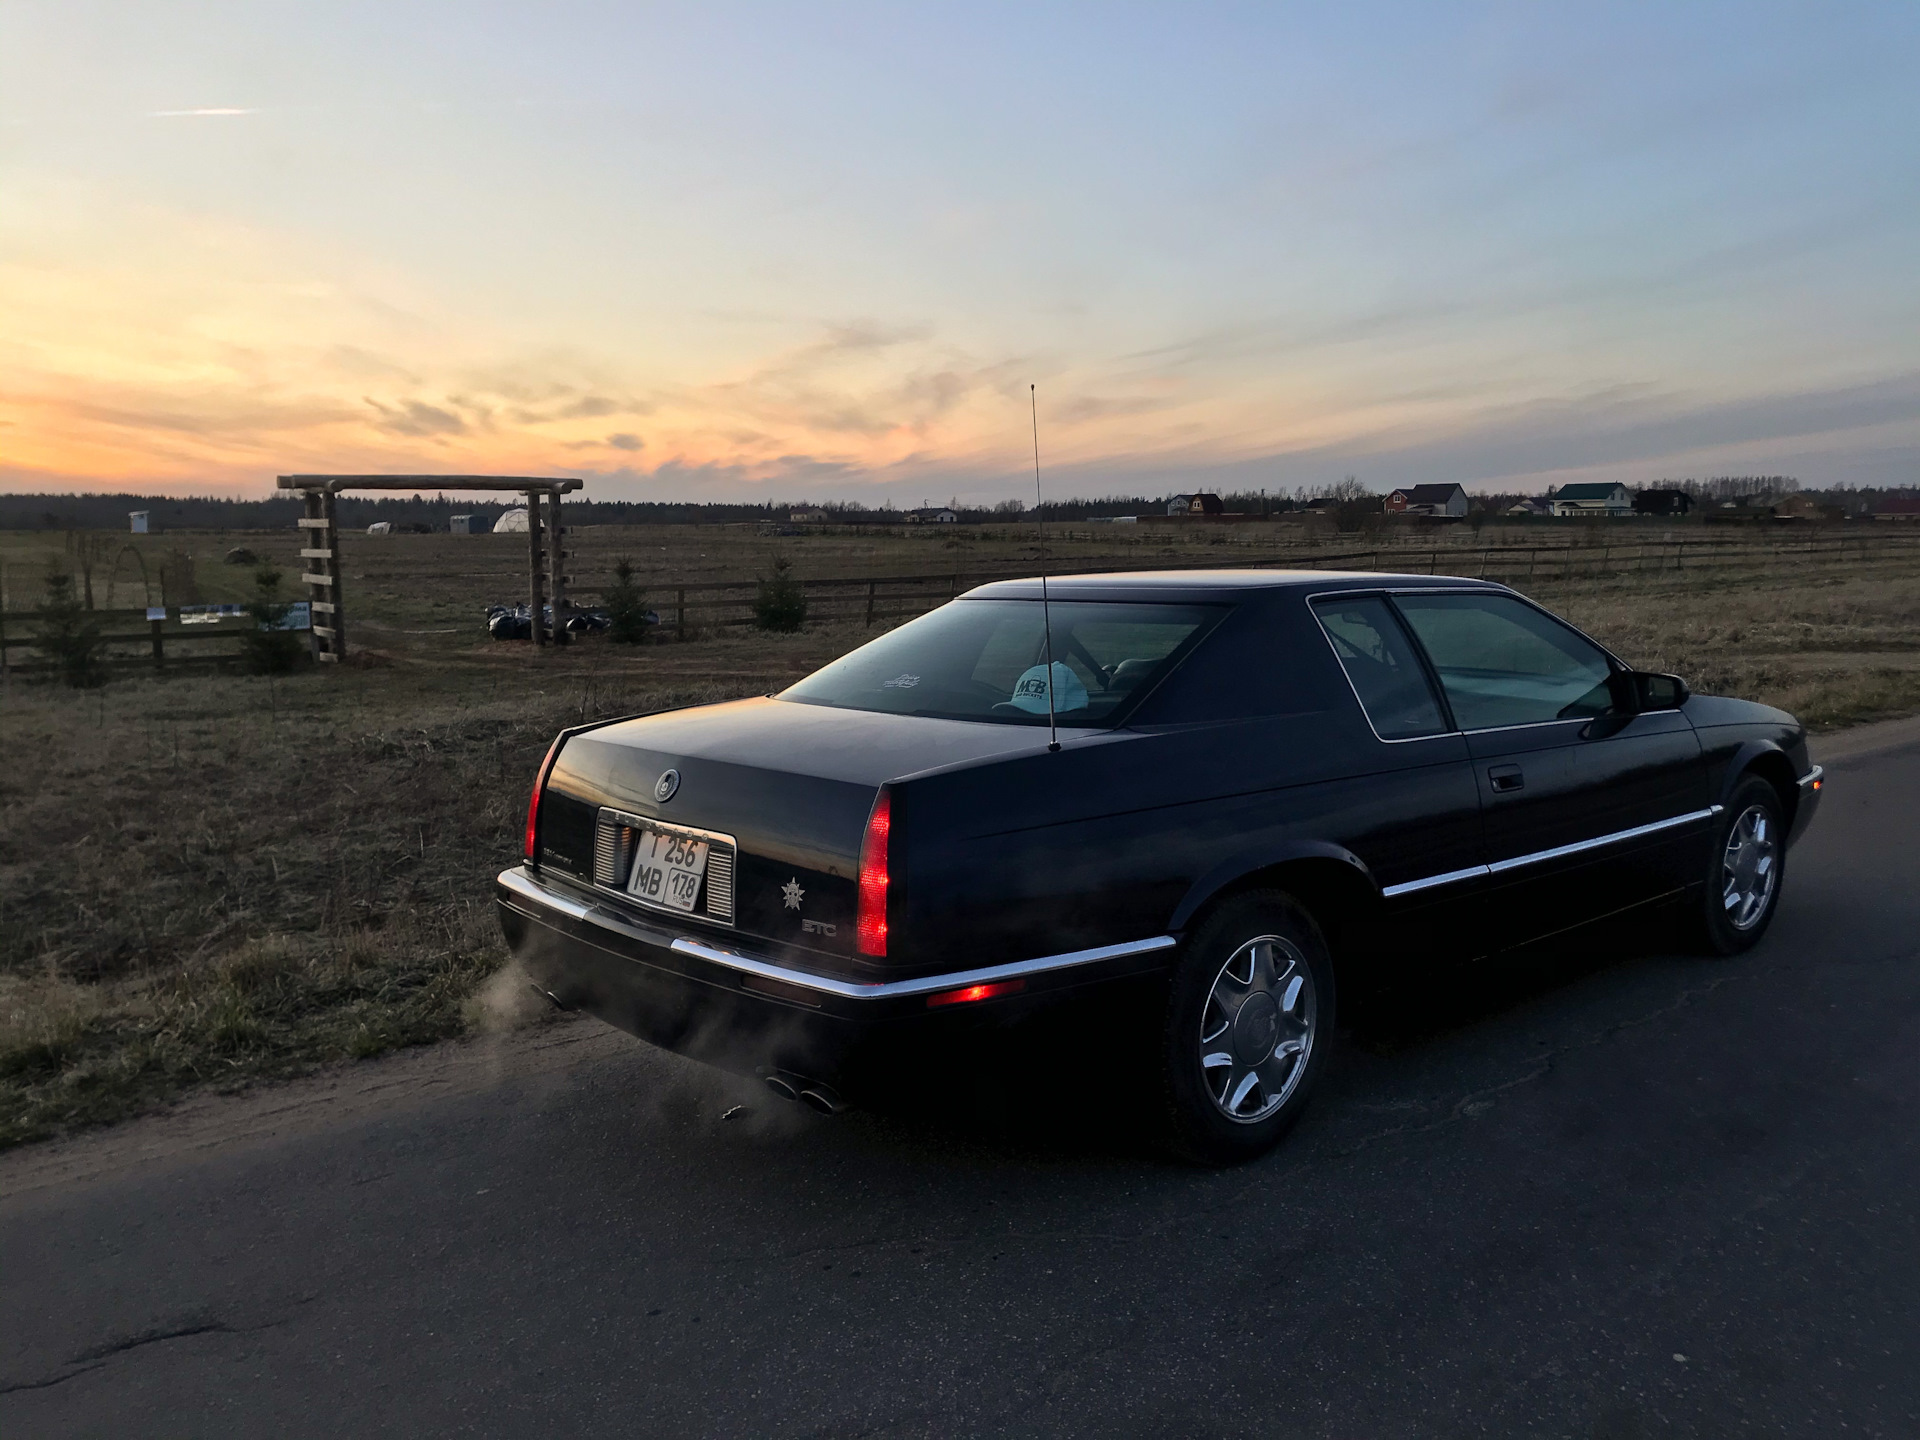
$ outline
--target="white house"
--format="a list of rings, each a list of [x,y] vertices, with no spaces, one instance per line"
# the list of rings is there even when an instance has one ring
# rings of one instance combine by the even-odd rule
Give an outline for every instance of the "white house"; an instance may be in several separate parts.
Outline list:
[[[1632,495],[1624,484],[1603,482],[1584,482],[1561,486],[1553,495],[1553,513],[1556,517],[1583,516],[1624,516],[1633,514]]]
[[[946,524],[957,523],[958,516],[953,510],[942,507],[925,507],[909,511],[907,517],[909,523],[929,523]]]

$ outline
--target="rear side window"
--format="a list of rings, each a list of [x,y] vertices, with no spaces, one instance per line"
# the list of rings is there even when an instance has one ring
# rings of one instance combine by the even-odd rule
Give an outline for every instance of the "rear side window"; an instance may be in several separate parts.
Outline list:
[[[1312,606],[1376,733],[1383,739],[1403,739],[1443,733],[1447,729],[1438,700],[1406,634],[1382,597],[1332,598],[1317,599]]]
[[[1603,651],[1568,627],[1515,598],[1494,594],[1396,595],[1396,603],[1438,673],[1457,722],[1464,729],[1495,728],[1601,715],[1610,708],[1609,662]]]

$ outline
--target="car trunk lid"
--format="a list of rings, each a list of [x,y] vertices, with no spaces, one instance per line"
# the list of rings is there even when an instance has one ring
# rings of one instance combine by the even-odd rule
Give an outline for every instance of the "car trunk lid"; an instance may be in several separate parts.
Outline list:
[[[868,816],[881,785],[910,775],[1044,748],[1046,734],[1027,727],[964,723],[758,699],[655,715],[599,728],[571,738],[556,761],[542,809],[540,861],[646,909],[681,915],[691,927],[720,927],[805,963],[851,974],[878,969],[855,946],[858,865]],[[709,846],[695,910],[683,911],[628,891],[635,846],[651,844],[649,829],[664,837],[704,838]]]

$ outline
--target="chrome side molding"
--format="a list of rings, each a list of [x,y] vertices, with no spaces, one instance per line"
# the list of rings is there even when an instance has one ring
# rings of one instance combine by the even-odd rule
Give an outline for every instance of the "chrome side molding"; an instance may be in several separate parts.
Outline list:
[[[1385,887],[1382,891],[1383,896],[1390,898],[1468,879],[1484,877],[1490,873],[1489,867],[1483,864]]]
[[[1722,812],[1723,807],[1717,804],[1696,811],[1574,843],[1382,888],[1383,897],[1390,898],[1460,881],[1491,876],[1638,838],[1706,820]]]
[[[1720,813],[1723,807],[1715,805],[1674,817],[1602,836],[1501,861],[1493,862],[1488,866],[1490,873],[1498,874],[1525,866],[1550,860],[1653,834],[1706,820]]]

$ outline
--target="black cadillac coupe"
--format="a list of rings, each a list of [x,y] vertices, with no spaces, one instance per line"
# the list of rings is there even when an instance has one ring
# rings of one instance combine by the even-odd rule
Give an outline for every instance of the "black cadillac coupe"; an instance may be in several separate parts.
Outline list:
[[[1637,907],[1678,905],[1703,949],[1729,955],[1757,942],[1779,903],[1788,847],[1812,819],[1822,781],[1797,720],[1760,704],[1693,694],[1678,677],[1637,671],[1563,621],[1500,584],[1429,576],[1250,570],[1074,576],[988,584],[869,643],[779,694],[565,731],[547,754],[528,808],[524,863],[497,877],[497,900],[510,947],[546,994],[658,1045],[764,1078],[783,1094],[834,1110],[865,1054],[918,1045],[938,1029],[1003,1025],[1035,1009],[1084,1006],[1125,986],[1150,1006],[1159,1116],[1175,1149],[1207,1163],[1247,1158],[1272,1145],[1296,1117],[1327,1060],[1337,984],[1385,955],[1439,964],[1522,944]]]

